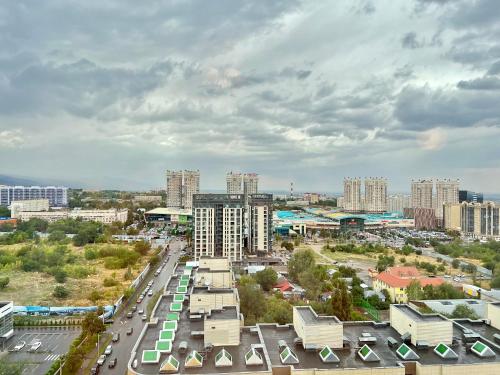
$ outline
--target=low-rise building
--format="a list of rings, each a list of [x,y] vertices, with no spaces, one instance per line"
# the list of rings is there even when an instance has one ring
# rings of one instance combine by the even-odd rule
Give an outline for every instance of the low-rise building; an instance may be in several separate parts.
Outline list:
[[[343,348],[343,324],[339,319],[333,316],[318,316],[314,310],[309,306],[293,306],[293,324],[298,337],[302,340],[302,345],[304,349],[314,349],[319,350],[326,346],[333,348]]]
[[[404,303],[408,302],[408,297],[406,291],[406,289],[410,283],[414,280],[418,281],[422,287],[427,285],[438,286],[444,283],[443,279],[439,277],[427,277],[421,276],[419,271],[414,267],[389,267],[386,271],[376,274],[373,278],[373,287],[375,291],[387,290],[389,294],[391,302],[396,303]]]
[[[13,301],[0,301],[0,343],[2,344],[8,339],[13,336],[14,332],[13,321]]]
[[[69,218],[74,219],[78,219],[84,221],[94,221],[106,224],[110,224],[114,222],[118,222],[125,223],[129,214],[127,209],[92,210],[75,209],[70,211],[65,210],[57,211],[49,211],[45,212],[43,211],[39,212],[25,211],[18,212],[18,216],[21,221],[27,221],[33,218],[37,218],[45,220],[49,222],[53,222]]]
[[[145,212],[145,217],[146,221],[150,224],[157,225],[166,225],[175,224],[186,225],[192,222],[192,210],[188,209],[184,209],[172,207],[159,207],[152,210]]]
[[[205,347],[211,345],[220,347],[229,346],[236,346],[240,344],[240,329],[243,324],[243,319],[239,311],[239,306],[228,306],[218,310],[212,310],[210,314],[205,316],[204,324],[203,328],[204,332],[204,339]]]
[[[194,282],[195,286],[203,287],[220,288],[232,288],[234,284],[234,279],[232,271],[228,269],[224,270],[215,270],[215,271],[205,268],[199,268],[197,271]]]
[[[500,302],[492,302],[487,304],[487,318],[490,322],[490,325],[495,328],[499,330],[500,330]]]
[[[11,206],[10,204],[11,216],[13,218],[18,218],[19,212],[26,211],[34,212],[49,211],[49,199],[33,199],[35,200],[30,200],[12,201]]]
[[[227,306],[239,306],[239,302],[238,293],[236,288],[229,288],[225,289],[219,288],[218,289],[207,287],[193,287],[189,301],[190,313],[206,314],[204,313],[210,314],[212,310],[219,310]]]

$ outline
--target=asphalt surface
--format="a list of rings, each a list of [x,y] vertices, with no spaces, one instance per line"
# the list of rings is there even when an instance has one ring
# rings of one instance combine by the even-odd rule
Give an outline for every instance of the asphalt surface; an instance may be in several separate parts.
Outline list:
[[[147,314],[147,306],[149,301],[152,297],[145,296],[144,300],[139,305],[134,302],[119,314],[114,316],[114,322],[112,326],[108,327],[107,332],[116,333],[120,333],[120,340],[117,342],[112,342],[113,351],[101,368],[100,374],[117,374],[122,375],[127,373],[127,364],[131,354],[132,349],[140,334],[146,322],[142,321],[141,317],[137,312],[142,309]],[[141,285],[142,290],[146,287],[147,283],[152,279],[154,280],[153,288],[153,296],[157,292],[163,289],[168,279],[172,273],[175,265],[180,256],[180,251],[186,246],[186,242],[173,238],[170,244],[170,249],[162,260],[162,264],[169,256],[167,263],[162,269],[161,273],[156,277],[152,276],[145,279]],[[130,311],[132,306],[137,306],[137,310],[131,319],[126,319],[126,314]],[[117,358],[117,364],[115,368],[109,369],[108,364],[110,358]],[[126,335],[126,331],[133,326],[133,334],[129,336]],[[153,269],[153,274],[156,269],[157,267]]]
[[[9,352],[4,359],[10,362],[24,362],[26,366],[21,374],[25,375],[41,375],[45,374],[55,361],[61,356],[67,352],[72,342],[80,333],[80,327],[48,327],[46,328],[38,327],[36,328],[16,328],[14,335],[9,341],[9,345],[5,347]],[[41,342],[41,346],[34,352],[29,352],[30,344],[37,341]],[[19,351],[12,351],[14,347],[22,341],[26,343],[24,347]]]

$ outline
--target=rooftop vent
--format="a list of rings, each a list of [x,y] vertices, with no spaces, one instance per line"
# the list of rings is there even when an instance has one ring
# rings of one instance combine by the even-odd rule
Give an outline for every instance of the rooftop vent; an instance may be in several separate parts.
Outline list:
[[[434,352],[439,356],[444,359],[456,359],[459,357],[458,356],[450,347],[443,343],[439,343],[434,349]]]
[[[172,341],[170,340],[157,340],[155,344],[155,350],[161,353],[163,353],[170,354],[172,350]]]
[[[329,346],[325,346],[319,353],[319,355],[323,363],[339,363],[340,361],[339,359],[333,351]]]
[[[262,356],[258,353],[256,349],[252,348],[245,354],[245,362],[247,366],[263,365],[263,361]]]
[[[398,356],[404,360],[419,360],[420,358],[409,346],[403,343],[397,350],[396,353],[397,351]]]
[[[144,364],[155,364],[159,363],[160,357],[160,352],[156,350],[144,350],[142,354],[142,361],[140,361]]]
[[[375,345],[377,341],[377,339],[376,337],[371,335],[371,333],[365,332],[364,331],[361,335],[361,337],[358,337],[358,343],[361,345],[367,344],[368,345]]]
[[[179,368],[179,362],[174,356],[170,355],[169,355],[165,361],[161,364],[159,371],[161,373],[177,373]]]
[[[173,312],[178,312],[182,311],[183,304],[181,303],[172,302],[170,305],[170,311]]]
[[[186,357],[185,362],[185,367],[188,368],[199,368],[203,366],[203,357],[196,351],[194,350]]]
[[[389,336],[387,339],[387,342],[388,346],[392,347],[396,347],[398,345],[398,341],[394,338]]]
[[[477,341],[472,345],[471,350],[472,352],[480,357],[484,358],[489,357],[495,357],[495,354],[492,349],[491,349],[486,345],[479,341]]]
[[[278,346],[280,349],[284,349],[283,348],[288,346],[285,340],[280,339],[279,341],[278,339]]]
[[[364,345],[358,352],[358,354],[364,362],[373,362],[380,361],[379,357],[368,345]]]
[[[216,355],[215,360],[215,367],[231,367],[233,363],[231,354],[227,351],[227,350],[223,349]]]
[[[464,331],[463,337],[463,341],[466,343],[472,343],[477,341],[480,339],[480,335],[474,332],[466,333]]]
[[[178,326],[177,321],[164,321],[163,324],[163,330],[166,330],[177,331]]]
[[[430,346],[430,344],[425,340],[417,340],[416,342],[416,346],[418,350],[425,350],[429,348]]]
[[[300,363],[296,355],[289,347],[285,347],[281,352],[280,355],[280,359],[283,365],[284,364],[290,365],[292,364],[296,364]]]
[[[402,335],[401,336],[401,340],[405,343],[406,343],[410,342],[411,338],[411,334],[408,332],[407,332]]]

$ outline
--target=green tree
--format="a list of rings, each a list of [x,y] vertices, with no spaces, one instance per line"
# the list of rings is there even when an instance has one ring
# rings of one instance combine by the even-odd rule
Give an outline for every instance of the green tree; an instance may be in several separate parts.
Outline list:
[[[417,280],[412,280],[409,284],[406,289],[406,293],[408,297],[408,300],[418,300],[422,299],[423,296],[422,287],[419,281]]]
[[[68,297],[69,295],[69,291],[64,287],[59,285],[54,288],[53,295],[54,297],[60,299],[64,299]]]
[[[468,306],[465,304],[459,304],[454,310],[451,317],[454,319],[461,319],[459,318],[476,320],[480,318],[479,317],[472,308]]]
[[[281,298],[277,298],[276,296],[272,296],[267,300],[266,307],[266,312],[263,317],[262,320],[267,323],[272,323],[285,324],[292,323],[292,305],[285,300]]]
[[[266,312],[266,300],[263,292],[260,287],[252,277],[244,276],[240,278],[238,289],[240,300],[240,309],[245,318],[245,324],[252,325],[256,323]]]
[[[343,281],[339,280],[336,288],[333,292],[330,300],[331,304],[332,312],[337,318],[343,321],[347,321],[351,319],[352,309],[352,301],[351,296],[348,291],[347,286]]]
[[[11,213],[9,209],[8,208],[4,206],[0,206],[0,217],[11,217]]]
[[[82,330],[85,335],[91,336],[101,332],[105,331],[105,326],[102,320],[98,316],[95,312],[90,312],[85,315],[85,316],[82,322]]]
[[[268,267],[263,270],[256,273],[255,275],[255,279],[257,283],[261,286],[264,291],[270,291],[273,285],[276,284],[278,278],[277,274],[273,269]]]
[[[303,272],[310,269],[316,265],[313,251],[309,249],[304,249],[306,250],[301,250],[294,253],[288,263],[288,272],[289,276],[293,281],[298,282],[298,276]]]
[[[101,299],[101,294],[96,290],[92,290],[89,295],[88,299],[94,303],[94,304]]]
[[[451,263],[453,268],[456,269],[458,269],[460,265],[460,261],[457,259],[453,259],[452,263]]]
[[[491,288],[500,288],[500,276],[496,276],[496,277],[492,279],[491,284]]]
[[[6,288],[10,281],[9,277],[3,277],[1,278],[0,279],[0,289],[2,289]]]
[[[67,272],[62,269],[57,269],[54,274],[55,280],[59,283],[65,283],[65,282],[67,278]]]
[[[49,234],[48,240],[52,242],[58,242],[66,240],[66,234],[61,230],[55,230]]]
[[[145,241],[139,241],[135,243],[134,248],[135,251],[144,256],[145,255],[150,251],[151,247],[150,243]]]

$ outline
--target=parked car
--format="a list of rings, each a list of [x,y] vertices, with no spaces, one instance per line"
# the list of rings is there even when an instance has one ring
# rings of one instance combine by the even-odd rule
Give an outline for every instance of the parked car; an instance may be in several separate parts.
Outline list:
[[[142,321],[146,321],[147,320],[147,316],[148,315],[144,314],[142,316]]]
[[[111,359],[108,365],[108,368],[114,368],[116,366],[117,362],[117,358],[116,357],[112,359]]]
[[[133,306],[131,310],[132,312],[136,312],[137,308],[137,306]]]
[[[126,332],[127,335],[132,335],[133,331],[133,327],[130,327]]]
[[[136,302],[138,304],[140,304],[142,302],[143,298],[139,297]]]
[[[13,351],[19,351],[23,349],[25,347],[26,343],[25,341],[23,341],[19,342],[15,347],[14,345]]]
[[[97,366],[93,366],[90,373],[91,375],[95,375],[99,374],[99,366],[95,365]]]
[[[29,349],[30,352],[33,352],[40,348],[42,344],[40,341],[34,341],[36,342],[31,343],[31,347]]]
[[[97,363],[98,366],[102,366],[104,363],[106,359],[106,355],[102,354],[104,355],[102,355],[98,358]]]
[[[128,312],[126,316],[129,320],[130,319],[133,317],[133,313],[132,312]]]
[[[114,342],[118,342],[120,339],[120,333],[115,333],[113,336],[112,341]]]
[[[143,309],[139,309],[138,312],[139,316],[140,315],[144,314],[144,310]]]
[[[151,290],[149,290],[148,295],[148,296],[152,296],[153,295],[153,291]]]
[[[113,348],[112,350],[112,345],[108,345],[105,350],[104,354],[107,356],[109,356],[112,352]]]

